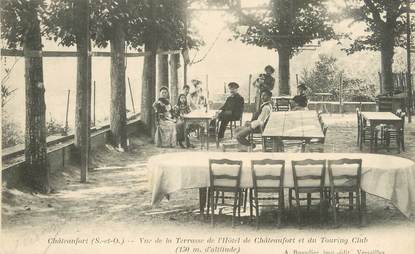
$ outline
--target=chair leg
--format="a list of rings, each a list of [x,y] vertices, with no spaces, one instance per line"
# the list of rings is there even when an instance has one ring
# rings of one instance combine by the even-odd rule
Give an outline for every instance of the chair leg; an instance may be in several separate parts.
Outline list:
[[[246,212],[247,200],[248,193],[248,189],[247,187],[244,191],[244,200],[243,204],[244,204],[243,212],[245,213]]]
[[[209,215],[210,205],[211,201],[210,203],[211,197],[211,192],[210,188],[208,188],[207,193],[207,203],[206,207],[207,209],[206,213],[207,219]]]
[[[307,211],[309,211],[311,206],[311,193],[307,193]]]
[[[255,190],[254,195],[255,204],[256,214],[256,227],[258,230],[259,226],[259,218],[260,216],[259,207],[258,194]]]
[[[236,210],[237,208],[238,200],[239,196],[238,198],[238,192],[235,192],[234,195],[233,213],[232,220],[232,228],[234,227],[235,223]]]
[[[211,225],[213,228],[214,224],[214,211],[215,207],[214,196],[214,191],[212,188],[210,195],[211,199],[210,201],[211,205],[210,203],[211,207]]]
[[[337,209],[336,204],[337,206],[337,193],[334,193],[333,191],[332,196],[332,200],[331,198],[332,204],[332,208],[334,223],[335,226],[337,226]]]
[[[291,210],[292,206],[292,192],[293,188],[289,188],[289,196],[288,194],[289,207]]]
[[[299,225],[301,225],[301,218],[300,203],[299,195],[298,191],[295,191],[297,210],[297,220]]]
[[[252,194],[253,190],[251,187],[249,190],[249,194],[250,210],[250,221],[252,221],[253,211],[253,196]]]
[[[402,150],[403,151],[405,152],[404,137],[404,131],[402,130],[399,136],[400,136],[400,139]]]
[[[238,194],[238,208],[237,206],[238,210],[238,218],[240,218],[240,214],[242,202],[243,202],[242,191],[239,191]]]
[[[277,219],[277,227],[280,228],[281,226],[281,218],[283,215],[284,204],[283,203],[284,196],[283,189],[278,193],[278,202]]]
[[[362,223],[362,216],[360,194],[360,190],[357,190],[356,193],[356,207],[358,212],[359,224],[361,227]]]
[[[325,206],[324,201],[325,201],[324,196],[324,190],[321,190],[320,193],[320,202],[319,209],[320,225],[324,224],[323,223],[323,216],[324,204]]]
[[[353,199],[353,192],[349,192],[349,210],[353,210],[354,207],[353,202],[354,202]]]

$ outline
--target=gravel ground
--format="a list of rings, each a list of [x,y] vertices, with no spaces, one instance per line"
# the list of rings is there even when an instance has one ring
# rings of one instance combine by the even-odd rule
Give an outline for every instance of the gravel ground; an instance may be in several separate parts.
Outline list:
[[[9,189],[2,187],[2,234],[7,237],[7,250],[11,253],[23,253],[31,245],[37,253],[46,253],[52,246],[45,244],[46,238],[54,235],[93,234],[111,234],[115,232],[134,235],[155,235],[175,234],[196,236],[203,235],[212,231],[208,220],[204,220],[198,212],[198,190],[185,190],[172,194],[170,201],[163,200],[158,207],[150,207],[151,194],[148,188],[146,164],[150,156],[167,152],[179,152],[185,150],[176,148],[167,149],[157,148],[145,137],[133,137],[131,141],[131,149],[127,152],[121,153],[107,146],[97,151],[93,151],[92,166],[88,176],[88,183],[84,184],[79,183],[80,176],[78,167],[68,165],[63,171],[53,174],[52,179],[54,193],[47,195],[39,194],[25,188]],[[368,223],[363,229],[358,226],[355,213],[340,213],[340,227],[334,230],[329,222],[321,227],[318,222],[318,214],[315,210],[310,212],[307,223],[300,230],[297,225],[294,211],[289,211],[282,228],[276,231],[272,212],[265,210],[260,231],[255,231],[247,213],[243,213],[241,220],[235,229],[231,229],[230,211],[225,209],[222,216],[218,217],[215,232],[226,234],[245,234],[251,232],[271,235],[280,232],[288,235],[315,234],[312,232],[335,232],[339,234],[364,231],[376,234],[386,229],[390,232],[414,232],[415,223],[405,217],[389,202],[368,194]],[[324,115],[324,121],[329,127],[325,147],[325,152],[360,152],[356,145],[356,126],[354,114],[336,115]],[[392,150],[389,154],[415,159],[415,124],[406,124],[406,151],[399,154]],[[60,248],[57,253],[74,253]],[[22,234],[31,236],[21,239]],[[369,152],[366,145],[363,152]],[[149,253],[155,249],[148,248]],[[198,145],[196,139],[193,144]],[[192,150],[199,150],[198,146]]]

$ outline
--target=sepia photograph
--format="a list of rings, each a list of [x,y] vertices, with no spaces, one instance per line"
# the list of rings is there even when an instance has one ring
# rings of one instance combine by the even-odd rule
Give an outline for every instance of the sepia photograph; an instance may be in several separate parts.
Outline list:
[[[415,35],[415,0],[0,0],[1,68],[1,178],[0,254],[168,253],[225,254],[406,254],[415,253],[415,118]]]

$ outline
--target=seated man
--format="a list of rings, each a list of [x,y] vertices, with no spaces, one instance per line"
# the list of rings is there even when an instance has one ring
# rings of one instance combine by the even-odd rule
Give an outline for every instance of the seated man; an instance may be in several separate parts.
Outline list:
[[[261,92],[261,97],[262,103],[258,111],[254,113],[250,122],[246,122],[245,126],[238,129],[236,134],[237,138],[239,144],[247,146],[251,145],[247,138],[246,138],[250,133],[255,132],[261,132],[263,127],[265,127],[267,121],[272,111],[272,107],[271,100],[272,94],[270,90],[265,90]]]
[[[220,112],[218,113],[217,118],[220,122],[220,125],[218,133],[218,138],[221,139],[224,137],[224,133],[227,126],[230,121],[239,120],[243,114],[244,100],[243,98],[238,92],[239,85],[234,82],[229,82],[228,87],[230,92],[230,96],[226,100],[225,104],[220,108]]]
[[[306,96],[307,87],[306,87],[304,83],[301,83],[298,87],[299,95],[294,96],[292,100],[293,100],[292,110],[304,110],[307,108],[308,100]]]

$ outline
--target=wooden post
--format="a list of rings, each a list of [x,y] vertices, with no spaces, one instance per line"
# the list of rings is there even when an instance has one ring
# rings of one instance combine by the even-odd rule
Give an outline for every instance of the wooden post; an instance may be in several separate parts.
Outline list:
[[[133,113],[136,114],[134,102],[132,91],[129,77],[127,77],[129,88],[130,96],[132,105]]]
[[[342,73],[340,73],[339,91],[339,110],[342,115],[343,115],[343,97],[342,99],[343,93],[343,84]]]
[[[169,77],[170,85],[170,96],[171,102],[172,104],[176,103],[178,96],[179,92],[178,81],[178,72],[180,55],[175,53],[170,55],[170,79]]]
[[[251,108],[251,88],[252,78],[252,74],[249,74],[248,89],[248,100],[249,108]]]
[[[23,47],[25,58],[25,84],[26,106],[25,147],[25,157],[26,167],[25,178],[30,186],[45,193],[50,191],[49,177],[50,173],[50,169],[47,162],[46,127],[45,113],[46,107],[44,94],[45,90],[43,78],[43,61],[41,56],[30,55],[30,51],[41,51],[42,47],[40,27],[37,10],[33,8],[25,12],[27,25],[24,35],[24,40]]]
[[[96,124],[96,82],[94,79],[93,86],[93,126],[97,125]]]
[[[407,87],[408,91],[407,96],[407,104],[408,122],[411,123],[412,121],[412,102],[413,104],[412,97],[412,90],[411,69],[411,41],[410,12],[410,0],[406,0],[406,5],[407,13],[406,11],[407,29],[407,41],[406,45],[407,49]]]
[[[206,113],[209,109],[209,83],[208,74],[206,74],[206,100],[205,98],[206,106]]]
[[[65,119],[65,125],[64,130],[62,134],[63,135],[67,135],[69,127],[68,124],[68,119],[69,107],[70,93],[70,89],[68,89],[67,98],[66,110]]]

